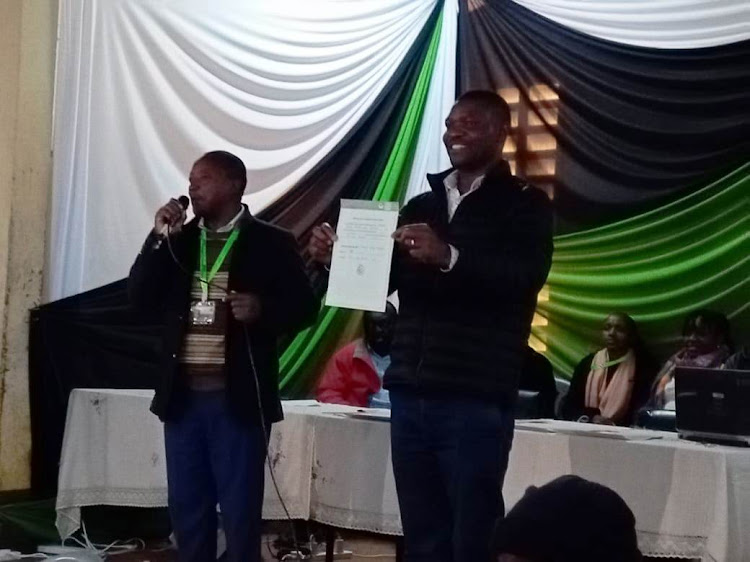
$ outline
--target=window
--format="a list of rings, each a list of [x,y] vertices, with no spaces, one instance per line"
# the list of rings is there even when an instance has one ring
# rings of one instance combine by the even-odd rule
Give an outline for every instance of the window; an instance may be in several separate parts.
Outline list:
[[[559,96],[553,88],[544,84],[538,84],[529,88],[526,96],[521,96],[518,88],[502,88],[498,92],[510,106],[511,114],[511,125],[509,135],[503,148],[503,156],[510,164],[512,173],[524,178],[537,187],[544,190],[553,200],[557,155],[557,142],[552,130],[558,125],[559,111]],[[548,319],[536,312],[532,322],[532,333],[529,339],[529,345],[538,352],[546,351],[546,330]],[[538,295],[539,303],[549,301],[549,289],[545,286]]]
[[[551,130],[558,124],[559,96],[550,86],[541,84],[530,87],[526,96],[521,96],[518,88],[503,88],[498,92],[510,106],[511,114],[511,126],[509,136],[503,148],[503,155],[508,161],[514,174],[526,179],[537,187],[546,191],[550,198],[554,199],[554,183],[556,164],[557,141]]]

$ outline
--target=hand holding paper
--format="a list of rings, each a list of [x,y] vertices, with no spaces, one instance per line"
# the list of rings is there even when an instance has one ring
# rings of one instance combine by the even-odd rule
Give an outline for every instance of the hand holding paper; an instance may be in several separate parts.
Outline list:
[[[339,221],[332,248],[330,276],[326,304],[330,306],[381,312],[385,311],[394,241],[392,234],[396,228],[398,219],[398,203],[351,200],[342,200]],[[312,257],[320,261],[317,256],[325,257],[325,248],[332,239],[324,224],[310,245]]]
[[[313,260],[324,265],[329,266],[331,261],[333,245],[338,239],[336,234],[330,224],[326,222],[319,226],[313,227],[311,236],[308,247],[308,250]]]
[[[450,263],[451,251],[449,245],[441,240],[430,226],[424,223],[417,223],[403,226],[397,229],[393,235],[394,240],[408,251],[409,255],[415,260],[428,265],[434,265],[445,269]]]

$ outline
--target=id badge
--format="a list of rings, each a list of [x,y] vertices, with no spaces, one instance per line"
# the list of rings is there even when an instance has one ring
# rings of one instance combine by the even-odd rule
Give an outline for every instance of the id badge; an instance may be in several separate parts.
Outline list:
[[[190,320],[192,325],[199,326],[209,326],[213,324],[215,320],[216,309],[215,306],[215,302],[211,301],[195,301],[191,304],[190,311]]]

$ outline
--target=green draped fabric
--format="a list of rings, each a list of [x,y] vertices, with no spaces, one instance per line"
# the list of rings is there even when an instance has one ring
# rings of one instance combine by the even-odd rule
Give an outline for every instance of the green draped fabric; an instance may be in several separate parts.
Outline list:
[[[315,324],[298,335],[288,346],[280,358],[280,388],[283,396],[292,397],[306,394],[314,383],[323,363],[331,354],[342,333],[352,329],[352,324],[359,321],[361,314],[348,310],[323,306]],[[438,50],[442,13],[435,24],[425,58],[405,114],[384,170],[373,196],[375,201],[398,201],[403,202],[426,100]]]
[[[55,526],[55,499],[24,502],[0,506],[0,529],[6,526],[22,531],[24,535],[40,541],[56,543],[60,538]],[[5,536],[1,532],[0,536]]]
[[[606,226],[556,238],[552,269],[547,284],[550,297],[540,299],[538,314],[547,320],[547,326],[534,326],[533,334],[547,346],[545,353],[559,373],[570,375],[576,363],[601,341],[599,330],[605,316],[611,311],[622,311],[631,315],[639,325],[646,343],[657,356],[663,357],[675,349],[686,313],[699,308],[713,308],[728,315],[738,340],[747,338],[750,331],[750,162],[735,171],[675,202],[650,212]]]

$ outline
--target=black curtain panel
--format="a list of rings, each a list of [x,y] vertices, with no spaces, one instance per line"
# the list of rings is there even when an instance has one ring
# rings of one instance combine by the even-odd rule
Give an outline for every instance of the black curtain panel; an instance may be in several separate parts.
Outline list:
[[[488,89],[502,92],[514,111],[513,146],[506,146],[508,158],[517,158],[517,172],[550,190],[558,213],[558,234],[605,224],[654,208],[687,193],[747,161],[750,154],[750,41],[709,48],[670,50],[623,45],[589,36],[547,19],[509,0],[461,0],[459,19],[459,90]]]
[[[31,484],[34,492],[46,497],[55,493],[60,455],[69,393],[74,388],[155,388],[158,375],[156,368],[159,342],[159,326],[148,322],[129,308],[124,280],[97,289],[36,308],[31,312],[30,325],[29,359],[32,448]]]

